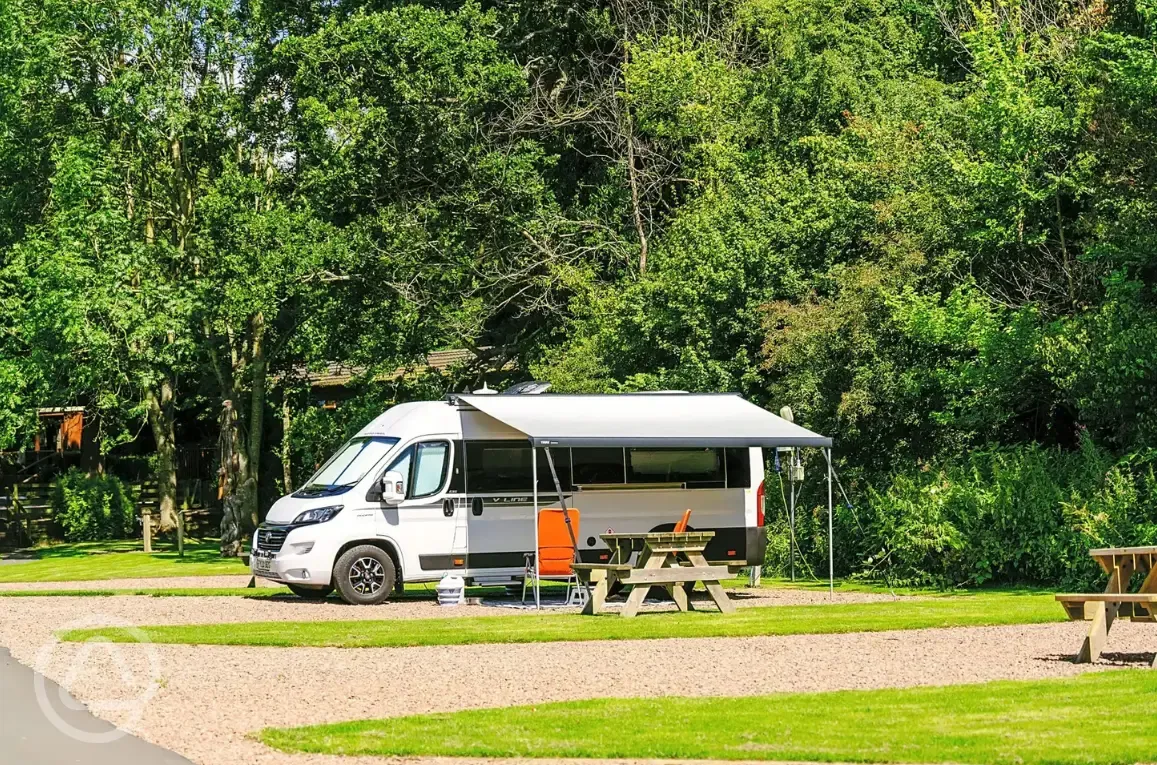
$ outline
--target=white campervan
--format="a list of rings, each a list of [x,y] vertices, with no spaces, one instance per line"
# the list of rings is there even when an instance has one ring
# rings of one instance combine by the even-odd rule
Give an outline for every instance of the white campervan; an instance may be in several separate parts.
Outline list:
[[[597,562],[608,553],[598,536],[608,531],[635,532],[670,529],[688,507],[692,509],[691,528],[716,531],[706,553],[709,560],[762,562],[766,544],[763,509],[763,445],[831,445],[829,441],[734,396],[671,393],[606,395],[456,395],[440,401],[399,404],[382,414],[344,445],[302,488],[276,502],[252,540],[251,568],[254,575],[284,583],[301,597],[324,597],[336,588],[346,601],[357,604],[379,604],[404,582],[434,581],[451,572],[473,581],[514,583],[524,576],[526,555],[535,549],[535,508],[558,506],[555,474],[567,506],[580,510],[579,555],[583,561]]]

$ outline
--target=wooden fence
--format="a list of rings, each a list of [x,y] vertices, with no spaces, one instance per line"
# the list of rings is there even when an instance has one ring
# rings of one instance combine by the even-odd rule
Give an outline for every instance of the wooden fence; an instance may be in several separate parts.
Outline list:
[[[27,545],[48,538],[59,538],[60,532],[52,520],[54,483],[13,483],[0,486],[0,547],[11,548]],[[178,482],[177,507],[186,507],[186,528],[191,535],[211,534],[216,532],[221,518],[221,512],[216,500],[216,486],[202,480]],[[156,482],[128,483],[126,487],[134,501],[138,518],[144,509],[156,514],[159,502]]]

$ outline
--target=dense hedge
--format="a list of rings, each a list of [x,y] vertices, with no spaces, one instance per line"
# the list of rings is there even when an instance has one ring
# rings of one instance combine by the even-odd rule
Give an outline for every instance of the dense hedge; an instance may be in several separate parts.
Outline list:
[[[119,478],[108,474],[90,476],[73,468],[56,480],[53,497],[53,518],[62,531],[65,540],[72,542],[92,541],[127,538],[134,534],[134,505],[125,486]]]
[[[1118,460],[1087,441],[1076,452],[1037,446],[994,447],[934,464],[900,471],[859,491],[851,490],[852,504],[838,507],[835,536],[837,570],[841,573],[911,585],[1038,584],[1072,588],[1093,586],[1103,575],[1086,553],[1093,547],[1157,544],[1157,453],[1134,454]],[[826,511],[812,493],[796,525],[803,558],[800,568],[823,576],[827,572]],[[788,547],[786,520],[781,512],[769,524],[768,566],[773,573],[786,571]]]

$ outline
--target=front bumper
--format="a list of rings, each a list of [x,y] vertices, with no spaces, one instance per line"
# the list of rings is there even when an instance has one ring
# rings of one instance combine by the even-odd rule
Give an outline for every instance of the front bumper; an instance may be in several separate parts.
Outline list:
[[[255,576],[286,584],[329,585],[332,577],[333,553],[308,532],[308,527],[289,531],[280,550],[263,550],[257,541],[260,530],[254,536],[250,564],[251,573]]]

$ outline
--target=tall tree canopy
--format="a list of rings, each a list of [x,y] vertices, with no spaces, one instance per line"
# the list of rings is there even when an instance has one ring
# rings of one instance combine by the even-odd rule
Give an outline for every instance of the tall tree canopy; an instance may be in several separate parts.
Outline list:
[[[1087,492],[1108,491],[1107,466],[1123,458],[1144,513],[1157,513],[1143,481],[1157,433],[1157,228],[1157,6],[1150,0],[932,2],[927,0],[638,0],[417,2],[274,0],[259,3],[11,0],[0,7],[0,443],[27,437],[30,407],[80,402],[97,415],[110,448],[146,422],[154,438],[165,512],[175,499],[178,414],[219,425],[232,453],[228,547],[262,514],[276,470],[267,433],[284,430],[267,394],[306,367],[332,361],[368,369],[367,379],[446,347],[473,349],[473,371],[517,369],[573,391],[734,390],[835,436],[855,494],[876,503],[961,478],[940,465],[975,464],[974,477],[1005,463],[1069,465],[1068,456],[1089,453],[1100,482],[1070,484],[1042,504],[1054,524],[1089,534]],[[935,550],[955,544],[938,519],[921,515],[921,527],[873,526],[839,563],[851,569],[890,555],[899,536],[926,538]]]

